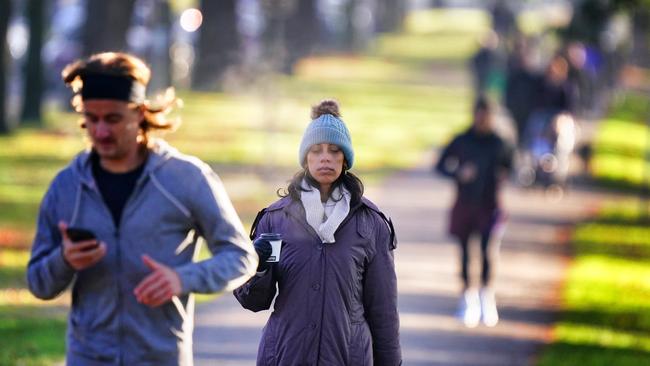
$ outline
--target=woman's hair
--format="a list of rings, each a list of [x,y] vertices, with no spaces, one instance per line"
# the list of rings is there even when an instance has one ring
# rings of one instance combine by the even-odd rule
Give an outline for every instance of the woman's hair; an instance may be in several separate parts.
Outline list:
[[[281,197],[289,196],[294,200],[300,201],[301,192],[306,191],[301,185],[303,178],[312,189],[316,189],[319,184],[309,173],[307,166],[305,165],[302,170],[296,173],[289,183],[288,187],[284,189],[279,189],[277,193]],[[339,177],[333,183],[331,189],[341,186],[345,187],[351,194],[351,204],[354,205],[360,201],[364,191],[364,186],[361,180],[355,175],[347,170],[347,162],[344,162],[343,170]],[[324,114],[331,114],[338,118],[341,117],[339,106],[335,100],[329,99],[324,99],[317,105],[312,106],[311,113],[311,118],[315,119]]]
[[[306,168],[296,173],[289,183],[288,187],[284,189],[278,189],[277,196],[284,197],[289,196],[296,201],[300,201],[301,197],[301,192],[309,190],[302,187],[303,178],[312,189],[317,189],[319,184],[311,175]],[[331,189],[341,186],[341,185],[351,193],[351,205],[354,205],[360,201],[363,195],[364,190],[364,186],[361,180],[354,174],[348,171],[343,171],[332,185]]]
[[[145,86],[150,82],[151,72],[149,68],[141,59],[125,53],[117,52],[106,52],[92,55],[88,58],[74,62],[66,66],[62,72],[62,77],[65,84],[73,89],[74,95],[71,102],[76,111],[81,112],[83,103],[80,93],[83,87],[83,78],[89,75],[103,75],[130,78]],[[141,104],[130,103],[142,109],[144,118],[140,126],[145,137],[150,130],[161,130],[165,131],[174,130],[181,122],[177,119],[171,120],[167,119],[167,115],[173,108],[182,102],[176,98],[174,88],[168,88],[165,93],[156,97],[154,101],[146,100]]]

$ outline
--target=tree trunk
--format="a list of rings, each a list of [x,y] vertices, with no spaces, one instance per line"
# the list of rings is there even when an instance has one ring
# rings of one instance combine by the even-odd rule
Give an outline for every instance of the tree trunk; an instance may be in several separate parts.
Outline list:
[[[8,62],[9,57],[7,51],[7,45],[6,38],[11,9],[11,0],[0,0],[0,134],[6,134],[10,132],[10,125],[8,119],[6,108],[6,78],[8,67],[9,67]]]
[[[264,16],[265,28],[262,34],[263,62],[266,62],[266,68],[273,70],[278,70],[283,69],[286,62],[286,48],[285,29],[287,17],[294,11],[296,4],[296,0],[261,0],[262,11]]]
[[[402,30],[407,9],[407,5],[405,0],[379,0],[377,3],[377,31],[382,32],[396,32]]]
[[[285,36],[287,51],[287,57],[284,71],[288,73],[294,73],[297,62],[302,58],[311,54],[318,49],[321,37],[321,30],[320,21],[317,12],[317,0],[298,0],[294,10],[286,20],[285,27]]]
[[[113,51],[125,51],[127,47],[126,36],[131,23],[135,0],[113,0],[109,1],[101,0],[87,0],[86,11],[86,20],[84,28],[83,48],[85,57],[98,52]]]
[[[42,103],[44,83],[43,78],[43,67],[41,55],[42,51],[44,30],[45,26],[44,9],[45,4],[43,0],[29,0],[27,7],[29,26],[29,43],[26,64],[24,70],[24,96],[21,117],[21,121],[40,126],[43,124],[42,119],[42,111],[41,107]]]
[[[172,79],[171,66],[172,62],[170,54],[172,18],[169,0],[156,0],[155,7],[153,12],[150,26],[153,34],[152,41],[147,53],[146,58],[149,63],[152,73],[151,81],[148,85],[150,91],[160,91],[172,85]]]
[[[219,90],[220,82],[228,67],[239,64],[241,43],[237,27],[236,0],[201,0],[201,10],[203,14],[203,22],[201,26],[197,51],[196,63],[194,67],[192,79],[192,88],[196,90]]]
[[[348,0],[344,9],[345,19],[344,23],[345,27],[343,39],[343,44],[346,51],[356,52],[365,49],[375,33],[375,24],[371,18],[377,16],[379,11],[381,11],[381,7],[385,5],[382,0]]]

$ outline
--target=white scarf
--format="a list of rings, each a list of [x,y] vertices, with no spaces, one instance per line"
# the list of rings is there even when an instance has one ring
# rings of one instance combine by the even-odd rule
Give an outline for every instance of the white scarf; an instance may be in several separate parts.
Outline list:
[[[340,186],[335,188],[325,204],[321,202],[320,192],[317,188],[309,186],[303,179],[302,187],[308,191],[301,191],[301,201],[305,210],[307,222],[316,232],[323,243],[335,243],[334,233],[348,214],[350,210],[350,205],[351,195],[344,187]],[[325,205],[329,206],[334,205],[328,218],[326,214]]]

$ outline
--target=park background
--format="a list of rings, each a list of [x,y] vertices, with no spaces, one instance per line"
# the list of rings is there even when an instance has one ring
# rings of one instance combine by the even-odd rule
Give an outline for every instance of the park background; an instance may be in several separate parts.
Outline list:
[[[66,312],[69,305],[69,292],[48,303],[33,298],[26,289],[25,272],[39,203],[51,179],[86,143],[69,104],[70,95],[60,80],[61,67],[79,57],[106,50],[127,50],[143,57],[154,70],[150,96],[173,85],[184,105],[173,114],[184,121],[177,132],[164,136],[175,146],[208,162],[221,177],[247,228],[257,212],[275,199],[275,193],[298,168],[296,154],[301,135],[309,120],[309,107],[324,98],[337,98],[352,135],[356,153],[355,170],[374,193],[397,173],[428,165],[436,149],[468,126],[474,95],[468,61],[479,49],[479,41],[492,26],[490,14],[494,1],[358,0],[227,0],[220,1],[164,0],[0,0],[0,365],[47,365],[61,363],[64,357]],[[650,3],[644,0],[604,0],[542,1],[505,1],[515,13],[519,30],[537,41],[539,68],[566,39],[576,39],[601,50],[622,26],[625,38],[614,51],[620,59],[613,82],[605,87],[596,109],[580,120],[591,153],[588,169],[576,169],[567,196],[579,189],[617,197],[588,207],[589,215],[570,225],[562,255],[569,265],[557,289],[559,307],[553,314],[551,336],[528,363],[543,365],[637,365],[650,363],[650,280],[649,175]],[[490,83],[489,94],[498,103],[503,87],[503,74]],[[501,108],[503,131],[508,132],[508,114]],[[203,303],[223,300],[204,296]]]

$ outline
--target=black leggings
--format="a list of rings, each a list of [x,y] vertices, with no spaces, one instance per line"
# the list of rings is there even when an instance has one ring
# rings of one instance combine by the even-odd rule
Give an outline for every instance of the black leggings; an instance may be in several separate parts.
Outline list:
[[[487,232],[480,235],[481,253],[482,262],[481,279],[481,286],[487,286],[490,284],[491,276],[491,257],[489,252],[489,248],[491,233]],[[469,236],[460,238],[461,252],[461,275],[465,288],[468,288],[470,284],[469,277]]]

